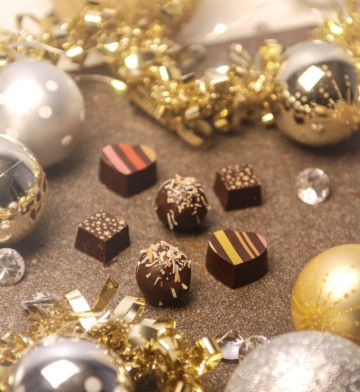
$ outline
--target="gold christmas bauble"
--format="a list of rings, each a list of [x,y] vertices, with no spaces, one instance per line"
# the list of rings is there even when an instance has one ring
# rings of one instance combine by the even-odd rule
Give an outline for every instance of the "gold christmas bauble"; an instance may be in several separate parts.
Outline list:
[[[360,244],[346,244],[329,249],[312,259],[303,269],[300,273],[293,288],[291,303],[293,321],[297,330],[313,330],[326,331],[340,335],[360,344]]]
[[[282,59],[278,75],[279,89],[275,113],[276,124],[281,131],[294,140],[302,144],[315,147],[319,147],[337,143],[351,136],[357,129],[360,118],[359,113],[358,92],[356,68],[352,59],[343,48],[334,44],[316,40],[297,44],[286,51]]]
[[[157,20],[162,20],[167,22],[168,26],[172,31],[176,31],[184,23],[190,18],[194,5],[199,0],[154,0],[150,1],[146,0],[99,0],[98,2],[102,8],[108,8],[115,9],[123,21],[132,24],[138,23],[141,19],[145,19],[151,22]],[[86,0],[54,0],[55,14],[62,19],[70,19],[79,14],[81,10],[87,2]]]

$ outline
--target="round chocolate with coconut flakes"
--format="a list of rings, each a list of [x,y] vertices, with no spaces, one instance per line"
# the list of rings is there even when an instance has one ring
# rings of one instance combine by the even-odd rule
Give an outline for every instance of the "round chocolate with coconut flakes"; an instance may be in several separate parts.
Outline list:
[[[183,177],[177,174],[174,178],[169,179],[162,184],[158,192],[155,202],[155,210],[160,220],[171,230],[177,229],[184,230],[192,230],[199,226],[203,220],[209,208],[205,193],[200,183],[193,177]]]
[[[140,258],[137,264],[136,271],[136,279],[139,287],[144,297],[150,304],[159,306],[176,304],[178,300],[188,292],[190,286],[191,276],[191,260],[182,252],[176,247],[171,245],[164,241],[162,241],[140,252]]]

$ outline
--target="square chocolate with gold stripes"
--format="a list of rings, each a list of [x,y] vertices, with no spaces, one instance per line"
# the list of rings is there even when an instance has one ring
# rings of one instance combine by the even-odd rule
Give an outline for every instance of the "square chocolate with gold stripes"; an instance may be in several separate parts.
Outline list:
[[[75,242],[75,248],[101,261],[105,262],[110,260],[118,254],[122,250],[128,246],[130,242],[129,237],[129,230],[128,226],[124,220],[119,219],[104,211],[100,210],[79,225]]]

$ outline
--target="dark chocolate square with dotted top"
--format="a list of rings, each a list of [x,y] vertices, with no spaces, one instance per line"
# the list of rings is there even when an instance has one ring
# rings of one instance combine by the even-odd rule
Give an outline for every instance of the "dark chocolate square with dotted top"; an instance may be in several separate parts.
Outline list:
[[[110,260],[116,256],[119,252],[128,246],[130,242],[129,237],[129,229],[124,220],[117,218],[106,212],[101,210],[93,215],[78,226],[78,229],[75,242],[75,248],[101,261],[105,262]]]
[[[259,179],[255,174],[251,165],[247,164],[240,165],[236,164],[219,169],[216,174],[214,190],[220,201],[226,211],[245,208],[258,205],[262,203],[261,192],[261,183]]]

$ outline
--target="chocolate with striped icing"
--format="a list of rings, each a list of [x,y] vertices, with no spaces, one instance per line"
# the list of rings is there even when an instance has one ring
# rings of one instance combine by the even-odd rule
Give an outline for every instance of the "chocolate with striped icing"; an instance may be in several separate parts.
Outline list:
[[[126,197],[131,196],[148,188],[154,184],[157,180],[156,171],[156,152],[151,148],[144,145],[132,145],[120,143],[118,144],[108,145],[103,148],[100,163],[100,168],[99,175],[100,181],[106,185],[110,189],[122,196]]]
[[[227,286],[233,289],[251,283],[265,275],[268,269],[267,264],[267,242],[260,234],[251,232],[242,232],[229,229],[215,231],[211,236],[209,240],[206,258],[206,268],[213,276]]]

